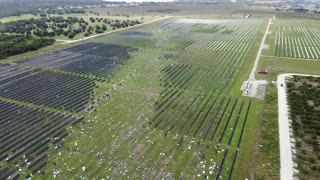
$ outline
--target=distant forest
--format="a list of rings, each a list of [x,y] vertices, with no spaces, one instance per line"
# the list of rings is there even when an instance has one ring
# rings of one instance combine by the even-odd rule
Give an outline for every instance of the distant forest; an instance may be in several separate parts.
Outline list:
[[[37,10],[40,8],[55,8],[58,6],[79,5],[95,5],[108,4],[112,4],[116,2],[108,2],[101,0],[0,0],[0,18],[6,17],[9,16],[17,16],[28,13],[31,14],[36,14],[40,11]]]
[[[33,51],[46,46],[51,45],[56,41],[53,39],[37,39],[32,37],[28,37],[21,35],[9,35],[4,34],[0,35],[0,59],[4,59],[8,57],[30,51]]]
[[[82,4],[90,4],[92,5],[96,4],[100,4],[105,1],[101,0],[0,0],[1,7],[6,6],[4,7],[9,7],[23,5],[51,5],[65,5]]]

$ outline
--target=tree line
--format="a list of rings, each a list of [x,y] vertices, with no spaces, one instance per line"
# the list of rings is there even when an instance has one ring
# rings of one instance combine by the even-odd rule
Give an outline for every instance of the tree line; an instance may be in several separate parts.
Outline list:
[[[45,37],[54,37],[62,35],[70,38],[70,39],[74,38],[78,34],[82,33],[86,36],[88,36],[94,32],[97,33],[102,33],[107,31],[107,25],[111,26],[112,30],[123,28],[136,25],[142,23],[137,20],[122,20],[124,21],[116,20],[112,20],[105,18],[92,17],[88,20],[91,22],[86,21],[82,18],[74,17],[70,17],[64,18],[60,16],[45,16],[38,19],[31,18],[26,20],[21,20],[10,22],[0,24],[1,27],[0,30],[1,33],[14,34],[19,34],[28,36]],[[95,25],[92,24],[95,23]]]
[[[47,38],[42,39],[24,36],[22,35],[9,35],[3,34],[1,35],[0,36],[0,59],[4,59],[8,57],[30,51],[33,51],[49,45],[51,45],[56,41],[53,39],[45,39]]]
[[[100,6],[117,3],[115,4],[122,4],[119,2],[111,2],[100,0],[65,0],[0,0],[0,18],[10,16],[19,16],[25,14],[32,14],[36,15],[40,13],[43,13],[43,10],[46,9],[45,13],[52,14],[62,14],[77,13],[81,13],[84,11],[81,9],[73,9],[69,7],[78,6],[82,6],[91,5]],[[64,8],[62,9],[57,9],[57,6]],[[126,2],[122,2],[123,5]],[[77,11],[81,11],[82,12],[77,12]]]

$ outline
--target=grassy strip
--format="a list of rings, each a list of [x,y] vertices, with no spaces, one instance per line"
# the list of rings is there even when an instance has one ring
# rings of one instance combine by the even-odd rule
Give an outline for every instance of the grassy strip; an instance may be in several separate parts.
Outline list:
[[[273,85],[268,85],[267,90],[263,112],[262,114],[261,131],[259,147],[258,153],[256,159],[256,164],[255,168],[254,175],[256,179],[279,179],[280,171],[279,137],[278,131],[277,96],[277,88]],[[274,57],[261,57],[258,69],[272,69],[268,79],[270,80],[276,80],[276,77],[280,74],[289,72],[296,73],[305,73],[318,74],[320,66],[320,61],[297,60]],[[265,75],[258,75],[257,78],[260,79],[266,79]]]
[[[269,85],[267,88],[267,91],[264,103],[261,122],[261,131],[259,144],[258,148],[258,152],[256,158],[256,163],[254,175],[256,179],[280,179],[280,156],[279,141],[278,120],[277,105],[278,107],[277,100],[277,87],[273,85]]]
[[[288,72],[293,73],[300,73],[315,74],[319,74],[320,65],[320,61],[297,60],[281,58],[273,57],[261,57],[260,62],[258,66],[258,69],[263,69],[272,68],[271,80],[276,80],[276,76],[280,74]],[[257,79],[265,78],[265,75],[257,75]]]

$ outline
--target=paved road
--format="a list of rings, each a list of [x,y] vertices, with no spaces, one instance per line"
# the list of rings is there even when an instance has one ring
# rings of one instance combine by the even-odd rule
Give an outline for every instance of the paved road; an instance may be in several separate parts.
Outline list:
[[[272,18],[270,18],[268,24],[268,25],[262,40],[257,54],[253,67],[250,74],[248,82],[249,81],[254,81],[255,79],[255,75],[257,68],[257,67],[259,63],[260,57],[262,53],[263,48],[265,44],[265,41],[267,37],[267,35],[269,31],[270,25],[272,21]]]
[[[66,44],[78,42],[80,41],[89,39],[104,35],[116,32],[121,31],[132,28],[141,26],[143,25],[152,23],[162,20],[172,17],[173,16],[168,16],[166,17],[165,17],[151,21],[144,23],[133,26],[132,26],[125,28],[115,30],[99,34],[94,35],[92,36],[86,37],[82,39],[72,40],[66,40],[56,39],[56,41],[64,42],[61,44]]]
[[[281,180],[290,180],[294,179],[293,177],[294,173],[292,156],[292,152],[289,129],[289,119],[287,101],[286,86],[285,79],[294,75],[305,76],[312,76],[319,77],[319,76],[303,74],[295,74],[291,73],[289,74],[282,74],[277,77],[278,97],[278,103],[279,127],[280,149],[280,153],[281,169],[280,167]],[[283,84],[283,87],[281,87],[281,84]]]
[[[289,128],[288,108],[287,103],[287,99],[285,83],[285,79],[289,76],[291,75],[288,74],[283,74],[278,76],[277,80],[278,94],[278,119],[279,127],[280,149],[280,170],[281,180],[292,180],[293,178],[293,167],[292,152],[290,139]],[[283,84],[283,87],[281,87],[281,84]]]

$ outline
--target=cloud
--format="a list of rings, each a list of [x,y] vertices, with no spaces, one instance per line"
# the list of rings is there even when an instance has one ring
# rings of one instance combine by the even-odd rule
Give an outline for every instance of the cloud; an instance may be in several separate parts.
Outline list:
[[[125,1],[129,3],[132,2],[152,2],[150,1],[155,2],[171,2],[176,0],[103,0],[106,1]]]

